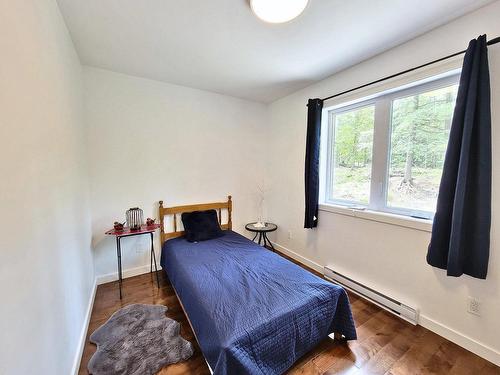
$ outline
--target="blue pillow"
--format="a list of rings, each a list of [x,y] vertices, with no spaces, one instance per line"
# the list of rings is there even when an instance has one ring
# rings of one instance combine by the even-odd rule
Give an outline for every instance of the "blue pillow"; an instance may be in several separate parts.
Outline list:
[[[207,210],[205,211],[195,211],[182,213],[181,217],[183,224],[187,241],[192,242],[204,241],[222,236],[223,234],[218,221],[216,210]]]

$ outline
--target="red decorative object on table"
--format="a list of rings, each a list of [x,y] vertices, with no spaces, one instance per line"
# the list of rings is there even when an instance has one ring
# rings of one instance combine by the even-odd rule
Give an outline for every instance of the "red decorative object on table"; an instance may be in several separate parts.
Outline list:
[[[123,231],[124,227],[124,223],[116,222],[114,222],[114,230],[117,231]]]

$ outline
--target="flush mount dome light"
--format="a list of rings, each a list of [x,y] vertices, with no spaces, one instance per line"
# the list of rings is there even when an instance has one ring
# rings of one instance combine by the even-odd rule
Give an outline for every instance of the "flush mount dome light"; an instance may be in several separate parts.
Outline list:
[[[283,23],[292,20],[301,14],[308,4],[308,0],[250,0],[250,5],[252,10],[258,18],[266,22],[273,23]]]

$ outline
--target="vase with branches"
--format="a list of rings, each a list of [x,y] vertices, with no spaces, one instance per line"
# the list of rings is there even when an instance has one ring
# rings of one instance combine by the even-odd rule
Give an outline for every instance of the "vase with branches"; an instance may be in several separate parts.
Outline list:
[[[265,227],[264,214],[264,203],[266,195],[269,189],[267,187],[264,182],[265,181],[261,181],[261,182],[257,184],[258,208],[258,220],[256,224],[254,225],[257,227]]]

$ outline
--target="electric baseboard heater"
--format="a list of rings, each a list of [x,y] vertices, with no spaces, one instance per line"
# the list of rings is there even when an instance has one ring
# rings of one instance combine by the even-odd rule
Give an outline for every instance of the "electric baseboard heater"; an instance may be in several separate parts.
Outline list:
[[[419,318],[418,310],[379,292],[356,281],[338,272],[327,266],[324,266],[324,277],[333,282],[342,286],[356,294],[374,303],[384,309],[415,325],[418,324],[418,316]]]

